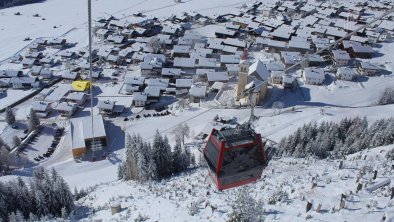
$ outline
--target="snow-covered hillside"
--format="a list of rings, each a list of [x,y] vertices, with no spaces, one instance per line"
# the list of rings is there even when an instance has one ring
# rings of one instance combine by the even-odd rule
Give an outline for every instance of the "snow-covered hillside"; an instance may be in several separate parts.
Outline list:
[[[312,221],[379,221],[385,214],[387,218],[394,216],[394,200],[390,200],[390,186],[386,186],[369,193],[366,189],[384,180],[391,179],[391,185],[394,181],[392,166],[385,156],[388,151],[394,148],[394,145],[385,147],[380,147],[348,156],[343,162],[343,168],[339,169],[340,161],[325,160],[285,158],[271,161],[258,182],[247,186],[252,196],[257,200],[263,200],[266,221],[304,221],[308,219]],[[232,210],[231,205],[239,188],[218,192],[212,184],[205,168],[199,168],[163,181],[159,183],[149,183],[125,182],[119,181],[108,183],[93,187],[87,196],[77,202],[80,207],[79,216],[86,221],[97,219],[117,221],[133,220],[140,215],[150,219],[146,221],[226,221]],[[116,200],[121,203],[122,210],[119,214],[111,215],[109,202]],[[344,208],[340,210],[340,200],[342,194],[346,195]],[[306,206],[308,201],[313,203],[312,209],[306,213]],[[372,179],[374,169],[379,169],[377,179]],[[364,186],[361,191],[355,192],[359,182]],[[321,204],[320,212],[315,212],[319,204]],[[313,183],[317,183],[316,187],[312,188]],[[197,210],[190,206],[197,205]],[[192,217],[191,212],[195,213]]]

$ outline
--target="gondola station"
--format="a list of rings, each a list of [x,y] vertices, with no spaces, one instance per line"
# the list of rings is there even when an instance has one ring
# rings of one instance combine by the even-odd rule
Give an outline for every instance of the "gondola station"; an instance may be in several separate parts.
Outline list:
[[[213,129],[210,135],[204,150],[204,156],[208,165],[209,170],[209,174],[219,190],[227,189],[247,184],[255,181],[260,178],[267,159],[267,157],[261,135],[254,132],[250,127],[240,126],[239,127],[220,130]]]

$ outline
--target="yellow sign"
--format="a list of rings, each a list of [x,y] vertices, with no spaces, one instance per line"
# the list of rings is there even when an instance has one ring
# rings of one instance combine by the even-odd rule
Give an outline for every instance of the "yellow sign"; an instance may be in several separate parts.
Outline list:
[[[80,91],[85,91],[89,89],[90,89],[91,85],[91,82],[90,81],[78,80],[79,81],[74,81],[72,84],[72,86],[75,90]]]

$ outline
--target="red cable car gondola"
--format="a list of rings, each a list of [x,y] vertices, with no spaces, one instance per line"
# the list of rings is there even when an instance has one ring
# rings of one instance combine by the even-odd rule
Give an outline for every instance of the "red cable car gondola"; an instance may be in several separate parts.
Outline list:
[[[209,168],[209,174],[215,183],[218,189],[222,190],[239,186],[254,182],[261,177],[262,172],[267,159],[262,139],[260,134],[256,134],[250,127],[241,126],[238,128],[230,128],[222,130],[213,129],[203,152]]]

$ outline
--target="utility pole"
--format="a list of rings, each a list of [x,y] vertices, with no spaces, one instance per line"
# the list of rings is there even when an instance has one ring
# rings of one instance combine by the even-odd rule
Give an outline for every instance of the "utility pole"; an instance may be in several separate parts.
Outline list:
[[[92,62],[92,21],[91,4],[91,0],[88,0],[88,23],[89,43],[89,75],[91,84],[90,84],[91,110],[90,108],[91,116],[91,127],[92,137],[91,146],[93,153],[92,157],[94,157],[94,153],[96,148],[95,145],[94,131],[94,127],[93,106],[93,86],[92,67],[93,69]]]

